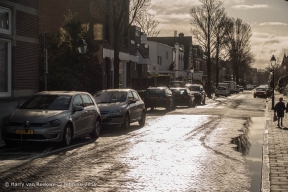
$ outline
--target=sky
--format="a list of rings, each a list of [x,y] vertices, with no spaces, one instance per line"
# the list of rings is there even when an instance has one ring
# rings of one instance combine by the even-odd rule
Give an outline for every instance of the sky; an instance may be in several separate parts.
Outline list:
[[[228,17],[239,18],[246,23],[250,24],[253,34],[250,40],[251,50],[255,57],[255,61],[252,66],[254,68],[261,68],[263,69],[270,66],[270,59],[274,54],[278,64],[280,64],[283,58],[284,53],[288,54],[288,1],[282,0],[221,0],[224,1],[223,6],[226,11]],[[174,31],[176,30],[178,35],[181,31],[186,36],[192,36],[192,44],[198,44],[197,40],[194,39],[190,31],[191,27],[190,23],[191,17],[189,13],[192,7],[202,5],[198,0],[151,0],[152,7],[151,12],[160,23],[158,29],[160,32],[159,37],[164,36],[174,36]]]

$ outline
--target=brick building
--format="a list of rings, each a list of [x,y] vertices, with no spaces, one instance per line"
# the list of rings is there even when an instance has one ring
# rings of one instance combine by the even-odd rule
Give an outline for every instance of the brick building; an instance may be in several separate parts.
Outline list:
[[[0,120],[1,122],[3,117],[9,114],[20,104],[30,96],[39,91],[39,41],[38,37],[39,33],[39,0],[1,0],[0,3]],[[1,129],[2,123],[0,123],[0,131]]]
[[[24,96],[28,96],[38,91],[38,76],[39,78],[38,62],[39,58],[38,51],[39,40],[38,39],[39,2],[38,0],[1,0],[0,3],[0,98],[14,98]]]

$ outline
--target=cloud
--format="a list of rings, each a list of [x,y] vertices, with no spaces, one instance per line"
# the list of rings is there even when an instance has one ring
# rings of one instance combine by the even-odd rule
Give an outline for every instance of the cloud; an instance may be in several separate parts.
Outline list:
[[[175,13],[185,13],[185,12],[189,13],[189,10],[194,6],[199,6],[200,4],[199,0],[175,0],[171,1],[163,0],[152,0],[151,3],[152,9],[155,13],[156,15],[159,14],[167,14],[167,15]]]
[[[276,22],[263,22],[265,23],[260,23],[259,26],[286,26],[287,24],[286,23]]]
[[[266,8],[270,7],[266,4],[267,5],[238,5],[232,6],[232,8],[237,9],[245,10],[252,9],[257,9]]]
[[[231,3],[235,4],[236,3],[237,4],[241,3],[245,3],[245,0],[225,0],[224,3],[225,4],[231,4]]]
[[[251,38],[251,50],[255,57],[255,62],[253,66],[253,67],[258,68],[265,68],[269,66],[270,64],[270,60],[272,55],[276,55],[275,56],[279,63],[280,64],[284,54],[285,50],[287,55],[288,51],[288,36],[278,36],[273,34],[267,33],[260,33],[254,32],[252,37]]]
[[[191,19],[190,14],[172,14],[168,15],[158,15],[156,16],[157,20],[161,23],[175,23],[179,22],[183,23],[184,22],[188,24],[189,24],[189,20]]]

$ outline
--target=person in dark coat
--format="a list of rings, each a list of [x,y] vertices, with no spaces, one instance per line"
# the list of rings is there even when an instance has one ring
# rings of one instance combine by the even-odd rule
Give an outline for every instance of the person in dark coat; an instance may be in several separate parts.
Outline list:
[[[274,113],[277,113],[278,121],[278,122],[277,126],[279,127],[281,123],[281,127],[282,125],[282,120],[284,116],[284,112],[286,108],[285,109],[285,104],[284,104],[282,96],[281,98],[280,96],[279,100],[278,104],[277,102],[274,108]]]

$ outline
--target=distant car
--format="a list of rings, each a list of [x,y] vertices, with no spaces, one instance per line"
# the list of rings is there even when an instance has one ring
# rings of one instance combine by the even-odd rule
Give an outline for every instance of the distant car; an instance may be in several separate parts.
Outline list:
[[[269,88],[261,87],[257,87],[254,92],[254,98],[259,97],[267,98],[271,96],[271,92],[270,92]]]
[[[196,105],[196,101],[193,93],[187,88],[183,87],[183,88],[178,87],[176,88],[170,88],[173,93],[175,97],[175,106],[186,106],[191,107]]]
[[[139,121],[138,122],[140,126],[144,126],[146,119],[146,114],[145,105],[143,101],[136,91],[132,89],[109,89],[100,91],[93,95],[95,99],[100,110],[102,121],[102,126],[112,126],[119,125],[125,128],[129,128],[131,123]]]
[[[149,108],[153,109],[152,110],[156,107],[162,107],[167,109],[165,110],[169,110],[173,107],[175,107],[175,98],[173,94],[169,88],[165,87],[149,87],[145,92],[145,97],[144,97],[146,109]]]
[[[85,92],[49,91],[45,91],[36,94],[30,98],[20,106],[11,114],[3,119],[2,139],[6,142],[7,145],[11,145],[16,142],[23,141],[52,142],[61,142],[65,146],[70,145],[72,139],[88,134],[93,138],[98,138],[100,133],[101,118],[99,109],[91,94]]]
[[[244,92],[244,87],[243,86],[239,86],[239,91]]]
[[[186,83],[185,81],[170,81],[169,87],[184,87]]]
[[[221,86],[218,86],[216,90],[215,91],[215,96],[217,96],[221,95],[227,97],[229,94],[226,88]]]
[[[206,99],[206,93],[202,85],[200,84],[186,84],[185,87],[187,87],[194,95],[196,102],[197,105],[201,105],[201,102],[204,106]]]

